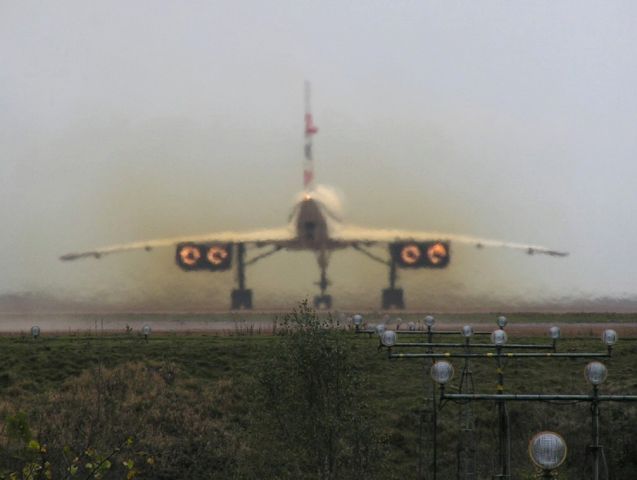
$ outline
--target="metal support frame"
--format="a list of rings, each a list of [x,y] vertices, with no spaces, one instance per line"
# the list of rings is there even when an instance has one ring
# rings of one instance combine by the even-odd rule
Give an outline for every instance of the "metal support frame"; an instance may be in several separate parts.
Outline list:
[[[391,349],[389,349],[388,357],[391,359],[404,358],[434,358],[438,359],[459,358],[495,358],[498,356],[504,358],[610,358],[612,354],[604,353],[552,353],[554,352],[542,353],[539,352],[535,353],[494,353],[490,352],[486,353],[455,353],[451,352],[439,353],[391,353]]]
[[[456,348],[465,348],[467,344],[457,343],[440,343],[417,342],[413,343],[395,343],[391,348],[400,347],[433,347]],[[554,345],[543,345],[521,344],[509,344],[502,346],[502,349],[525,349],[554,350]],[[487,348],[496,349],[496,344],[471,344],[471,348]]]
[[[496,401],[498,418],[498,473],[493,475],[493,479],[511,479],[511,435],[507,405],[507,401],[540,401],[563,400],[590,401],[592,420],[592,444],[590,448],[594,456],[594,480],[599,480],[599,469],[600,459],[605,460],[602,447],[599,443],[599,401],[637,401],[637,396],[599,395],[595,386],[593,395],[554,395],[532,394],[504,394],[504,381],[503,360],[507,358],[609,358],[612,354],[612,348],[608,348],[606,353],[571,353],[539,352],[503,353],[504,345],[495,345],[496,353],[472,353],[471,348],[479,345],[471,345],[469,338],[465,339],[464,352],[460,353],[447,352],[443,353],[433,353],[433,347],[444,345],[431,343],[433,332],[430,326],[426,333],[429,341],[417,345],[427,348],[427,353],[392,354],[392,348],[388,348],[388,358],[431,358],[434,363],[436,359],[465,358],[465,364],[460,389],[461,393],[465,374],[471,358],[492,358],[496,359],[497,375],[497,394],[480,394],[470,393],[448,394],[444,393],[444,385],[440,385],[440,408],[449,400],[463,401],[466,405],[476,400]],[[553,341],[551,345],[537,346],[517,345],[522,348],[547,348],[555,350],[557,342]],[[436,479],[437,465],[437,451],[435,446],[433,450],[434,459],[432,468]],[[437,435],[437,415],[432,416],[434,443]],[[460,465],[458,465],[457,479],[461,479]],[[412,344],[403,344],[402,346],[415,346]],[[460,456],[460,445],[458,445],[458,456]],[[464,478],[475,478],[465,474]],[[494,347],[490,344],[485,346]]]
[[[430,333],[426,330],[401,330],[396,332],[397,334],[402,335],[427,335],[431,334],[432,336],[441,335],[452,335],[461,336],[461,331],[437,331],[432,329]],[[373,330],[359,328],[355,333],[374,333]],[[490,335],[492,332],[474,332],[473,336],[474,335]],[[435,346],[439,346],[441,344],[434,344]]]
[[[460,336],[462,335],[461,331],[449,330],[440,331],[432,329],[431,330],[432,335],[451,335]],[[423,335],[428,333],[428,330],[401,330],[396,332],[401,335]],[[491,335],[492,332],[474,332],[473,335]]]
[[[637,395],[600,395],[597,386],[593,387],[592,395],[572,394],[506,394],[502,393],[492,394],[445,394],[443,385],[441,389],[440,401],[452,400],[468,402],[477,401],[497,401],[500,415],[500,405],[505,405],[510,401],[538,401],[542,402],[559,401],[591,402],[591,436],[592,442],[589,448],[593,454],[593,480],[600,480],[600,463],[603,463],[604,468],[607,472],[607,467],[603,447],[600,443],[600,428],[599,424],[600,410],[599,406],[600,402],[637,402]],[[500,475],[493,478],[507,478]]]

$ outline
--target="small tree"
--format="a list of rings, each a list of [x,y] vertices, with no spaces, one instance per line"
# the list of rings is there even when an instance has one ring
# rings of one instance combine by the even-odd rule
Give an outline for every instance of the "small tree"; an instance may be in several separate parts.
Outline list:
[[[269,358],[265,359],[258,377],[255,396],[253,432],[258,461],[252,463],[259,471],[253,473],[262,478],[313,478],[323,480],[364,478],[369,479],[378,475],[381,446],[372,415],[364,400],[365,379],[355,363],[351,351],[352,345],[330,317],[323,320],[304,302],[286,317],[278,330],[279,342]]]

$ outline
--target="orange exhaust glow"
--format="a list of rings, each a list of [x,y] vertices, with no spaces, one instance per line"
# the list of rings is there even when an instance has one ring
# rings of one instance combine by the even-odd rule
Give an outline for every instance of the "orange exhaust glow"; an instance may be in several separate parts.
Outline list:
[[[201,252],[197,247],[193,246],[184,246],[179,250],[179,254],[182,264],[189,266],[195,266],[201,257]]]
[[[403,247],[400,253],[400,257],[402,261],[405,265],[413,265],[417,263],[420,259],[422,255],[421,249],[415,244],[411,244]]]
[[[218,266],[224,263],[228,257],[229,253],[227,249],[223,247],[217,246],[213,246],[208,249],[207,258],[211,265]]]
[[[448,255],[447,249],[445,245],[441,243],[436,243],[432,245],[427,249],[427,257],[432,265],[438,265],[447,259]]]

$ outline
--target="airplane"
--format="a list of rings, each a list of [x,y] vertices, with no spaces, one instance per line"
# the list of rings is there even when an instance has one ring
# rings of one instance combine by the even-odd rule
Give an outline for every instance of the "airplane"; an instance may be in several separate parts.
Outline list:
[[[450,264],[451,244],[468,244],[480,249],[487,247],[501,247],[524,251],[528,254],[543,254],[560,257],[567,256],[568,252],[554,250],[541,246],[477,238],[465,235],[364,228],[344,224],[330,204],[329,199],[319,185],[315,187],[312,140],[319,130],[314,123],[310,107],[310,86],[306,81],[305,88],[303,191],[291,212],[288,225],[280,228],[240,232],[221,232],[185,237],[133,242],[62,255],[59,259],[66,261],[89,257],[99,258],[110,254],[135,250],[149,251],[162,247],[174,247],[176,265],[186,272],[199,271],[223,272],[232,269],[233,259],[236,266],[236,286],[231,293],[231,310],[253,309],[252,289],[246,288],[246,267],[282,250],[314,252],[320,272],[319,286],[320,294],[314,297],[315,308],[332,308],[332,296],[326,293],[330,282],[326,276],[331,253],[337,250],[351,248],[364,254],[369,258],[387,266],[389,270],[389,287],[382,290],[381,305],[383,310],[405,308],[403,289],[396,286],[398,269],[414,269],[425,268],[442,269]],[[368,248],[377,246],[388,247],[388,258],[383,258]],[[246,257],[248,247],[259,249],[270,247],[267,251],[254,255],[250,260]]]

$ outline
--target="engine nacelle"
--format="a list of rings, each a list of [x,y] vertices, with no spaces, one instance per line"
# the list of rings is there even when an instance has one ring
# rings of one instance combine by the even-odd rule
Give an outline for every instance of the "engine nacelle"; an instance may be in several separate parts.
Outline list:
[[[232,244],[197,244],[189,242],[177,244],[175,259],[178,266],[185,271],[205,270],[214,271],[222,271],[230,269],[232,265]]]
[[[389,245],[391,257],[398,267],[403,268],[443,268],[447,266],[450,260],[450,255],[449,242],[435,241],[431,242],[409,242],[393,243]]]

